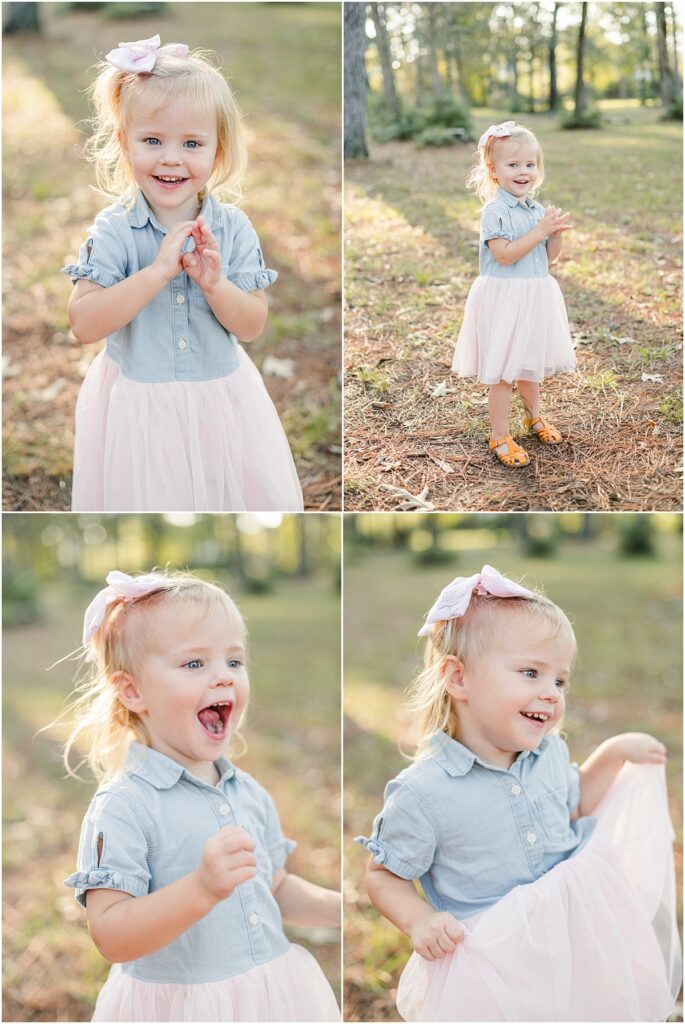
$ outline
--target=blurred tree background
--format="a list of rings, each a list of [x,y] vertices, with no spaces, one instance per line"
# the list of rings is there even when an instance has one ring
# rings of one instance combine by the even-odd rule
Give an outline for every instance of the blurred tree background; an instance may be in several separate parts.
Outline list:
[[[369,854],[352,840],[355,835],[369,835],[372,820],[381,808],[385,783],[409,764],[403,754],[412,754],[412,724],[403,705],[404,691],[422,664],[423,641],[416,635],[438,593],[455,575],[471,575],[489,563],[511,577],[541,588],[566,611],[575,627],[579,651],[570,687],[564,726],[573,759],[582,762],[604,738],[627,730],[655,733],[667,746],[670,809],[676,830],[676,867],[680,894],[682,881],[682,518],[674,514],[383,514],[346,516],[344,550],[344,735],[345,1019],[359,1021],[399,1020],[394,1003],[398,979],[411,950],[409,941],[371,907],[361,879]]]
[[[83,612],[112,567],[129,572],[149,571],[154,565],[187,568],[222,585],[235,599],[247,621],[252,692],[245,733],[248,749],[238,762],[272,792],[287,834],[300,842],[289,867],[316,882],[338,889],[340,874],[339,788],[340,784],[340,517],[319,515],[93,515],[7,514],[3,515],[4,919],[4,1021],[88,1021],[108,968],[88,938],[84,914],[62,882],[75,864],[80,822],[96,785],[82,768],[83,781],[67,780],[60,758],[66,726],[40,731],[58,716],[72,687],[77,664],[66,656],[80,646]],[[339,938],[328,931],[290,930],[293,939],[312,948],[335,986],[339,977]]]
[[[468,110],[473,107],[494,107],[512,114],[560,112],[562,128],[600,127],[602,118],[598,100],[634,100],[643,106],[658,104],[667,118],[682,119],[682,81],[679,65],[679,27],[675,3],[600,3],[515,0],[509,3],[372,3],[367,5],[367,93],[372,129],[378,140],[416,137],[423,146],[449,144],[468,137],[473,130]]]

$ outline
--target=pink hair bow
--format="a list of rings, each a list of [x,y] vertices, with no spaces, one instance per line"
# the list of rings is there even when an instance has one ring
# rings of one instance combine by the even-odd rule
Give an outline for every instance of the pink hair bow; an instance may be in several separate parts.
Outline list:
[[[87,645],[97,632],[103,621],[108,606],[117,599],[130,600],[136,599],[163,588],[167,585],[167,578],[157,573],[151,573],[135,577],[119,571],[114,570],[109,573],[106,578],[108,586],[100,591],[89,605],[84,615],[83,646]],[[93,660],[92,653],[85,660]]]
[[[426,617],[426,622],[419,632],[418,636],[429,636],[432,631],[431,626],[437,622],[462,617],[466,612],[473,594],[488,595],[505,598],[516,597],[535,599],[537,595],[511,580],[503,576],[491,566],[485,564],[481,572],[469,577],[458,577],[445,587]]]
[[[165,54],[178,57],[185,57],[189,51],[189,46],[177,43],[160,46],[161,40],[159,34],[149,39],[130,42],[121,42],[118,48],[114,49],[107,54],[105,59],[121,71],[130,72],[150,72],[154,67],[158,54]]]
[[[479,150],[485,146],[489,137],[494,137],[501,138],[510,136],[512,133],[512,129],[516,127],[516,121],[508,121],[498,125],[491,125],[481,136],[478,145]]]

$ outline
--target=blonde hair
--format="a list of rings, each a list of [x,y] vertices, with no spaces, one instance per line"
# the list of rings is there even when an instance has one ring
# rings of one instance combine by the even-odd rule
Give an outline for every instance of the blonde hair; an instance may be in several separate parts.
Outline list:
[[[217,118],[217,160],[206,188],[223,194],[233,203],[239,202],[242,195],[240,185],[248,161],[239,110],[232,92],[218,67],[219,57],[210,51],[196,49],[183,58],[159,53],[153,69],[145,73],[120,71],[104,60],[95,66],[97,76],[88,91],[96,114],[88,123],[93,130],[84,147],[84,156],[94,164],[99,193],[112,200],[131,201],[135,193],[135,184],[128,160],[120,144],[119,135],[127,131],[134,105],[141,99],[159,109],[182,96],[196,107],[210,110]]]
[[[130,742],[136,740],[147,747],[151,745],[145,725],[136,713],[127,709],[119,699],[115,677],[119,672],[132,672],[150,640],[154,627],[150,613],[164,607],[173,607],[189,601],[196,606],[200,617],[215,608],[222,607],[230,616],[238,619],[245,631],[244,620],[235,603],[224,590],[189,573],[175,573],[167,571],[161,574],[165,580],[158,589],[134,599],[117,598],[107,606],[103,622],[82,653],[83,666],[66,712],[73,724],[62,755],[68,774],[77,775],[70,763],[70,754],[77,741],[84,742],[87,750],[76,768],[86,762],[100,783],[106,782],[124,766]]]
[[[470,170],[465,180],[466,186],[474,191],[484,204],[490,201],[499,187],[499,183],[493,175],[493,160],[501,146],[512,141],[523,141],[532,142],[537,150],[538,177],[529,194],[533,196],[538,192],[544,181],[544,163],[542,150],[535,134],[523,125],[518,124],[511,130],[511,135],[503,137],[496,137],[490,136],[483,147],[478,152],[476,161]]]
[[[504,613],[518,612],[534,616],[550,628],[550,638],[566,632],[575,650],[576,643],[572,626],[565,613],[542,593],[536,593],[534,598],[500,598],[490,595],[472,595],[467,611],[459,618],[436,622],[426,642],[424,653],[424,669],[416,676],[408,690],[408,704],[416,723],[417,736],[415,758],[426,756],[432,735],[441,732],[454,739],[459,739],[459,725],[454,703],[445,687],[443,676],[443,660],[450,655],[467,664],[482,654],[497,627],[494,621]]]

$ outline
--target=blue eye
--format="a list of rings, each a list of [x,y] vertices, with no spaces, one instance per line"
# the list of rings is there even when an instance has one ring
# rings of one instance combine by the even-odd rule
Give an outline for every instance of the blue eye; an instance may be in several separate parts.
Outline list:
[[[533,679],[537,678],[538,674],[536,669],[531,668],[523,670],[522,674],[527,677]]]
[[[228,667],[237,669],[242,666],[242,662],[237,659],[229,659],[227,663]]]
[[[563,689],[567,684],[567,680],[563,679],[557,679],[556,681],[556,685],[561,689]]]
[[[160,140],[154,137],[149,137],[142,140],[146,143],[148,143],[154,145],[158,145]]]
[[[202,667],[202,662],[198,659],[192,659],[183,666],[189,668],[193,669]]]
[[[196,148],[200,148],[201,144],[194,140],[188,140],[185,145],[189,147]]]

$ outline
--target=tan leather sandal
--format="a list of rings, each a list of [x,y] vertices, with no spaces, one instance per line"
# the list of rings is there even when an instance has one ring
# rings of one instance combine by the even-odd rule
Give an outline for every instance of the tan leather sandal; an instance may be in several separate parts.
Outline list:
[[[530,460],[527,452],[513,440],[512,436],[508,434],[496,441],[491,434],[489,442],[490,449],[498,460],[505,466],[516,468],[528,465]],[[505,444],[508,446],[506,452],[499,452],[495,449]]]
[[[524,425],[529,428],[541,443],[546,444],[553,445],[561,443],[563,439],[559,430],[547,420],[540,416],[536,417],[528,417],[524,418]],[[534,426],[538,423],[543,424],[539,429]]]

